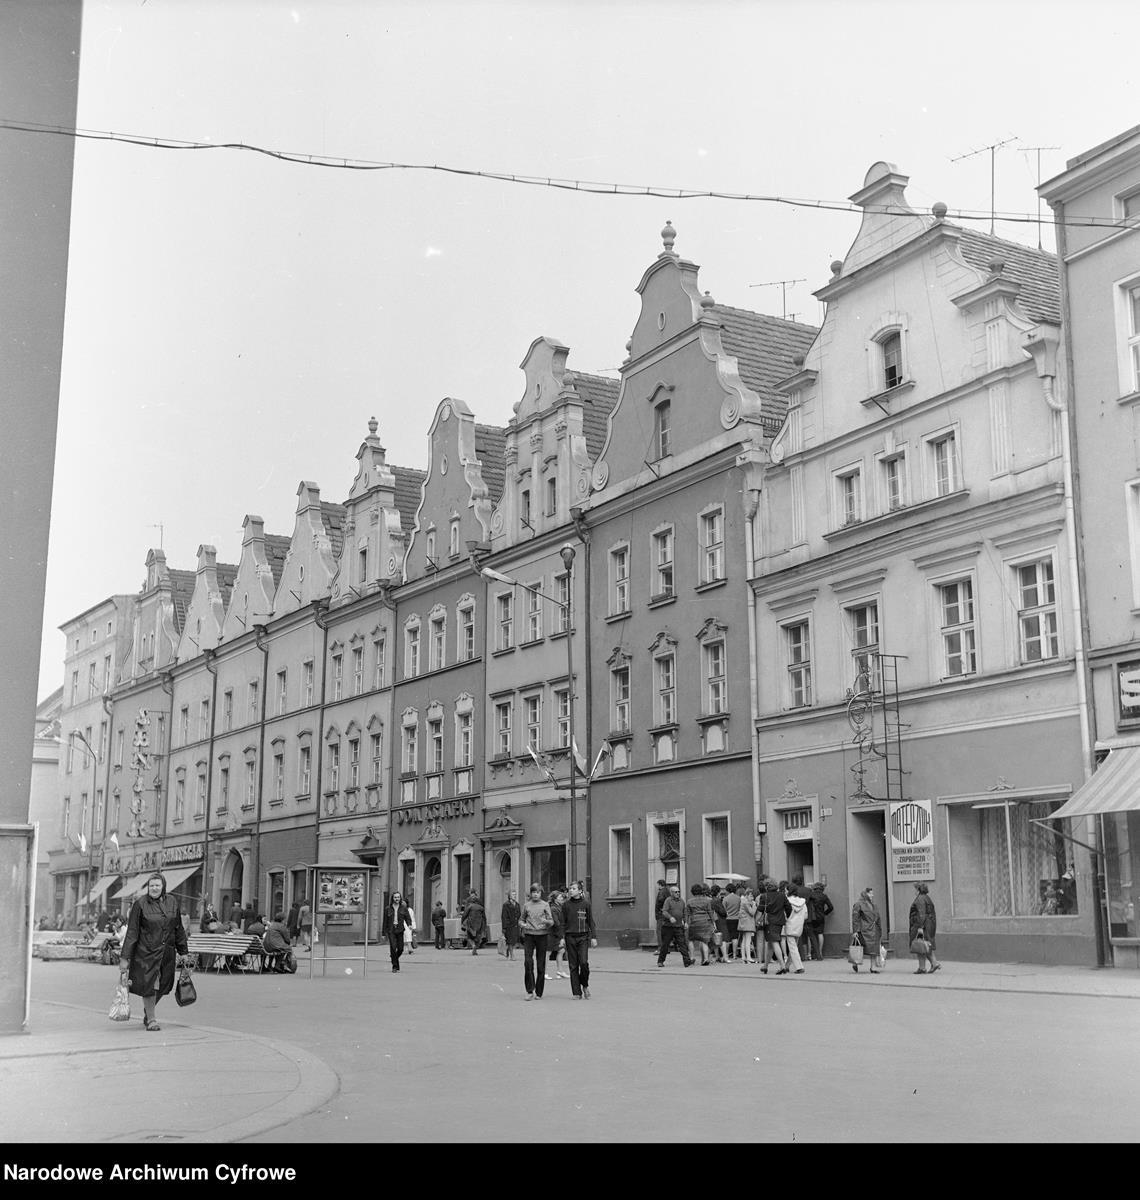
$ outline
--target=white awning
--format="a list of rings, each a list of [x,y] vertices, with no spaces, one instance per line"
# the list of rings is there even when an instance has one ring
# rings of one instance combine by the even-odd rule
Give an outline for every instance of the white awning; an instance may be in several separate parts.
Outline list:
[[[127,877],[116,893],[109,898],[121,900],[130,898],[142,889],[152,872],[144,872]]]
[[[201,869],[201,863],[191,866],[168,869],[162,872],[166,879],[168,895],[172,893],[183,883],[194,874]]]
[[[1140,810],[1140,747],[1115,748],[1089,780],[1072,795],[1060,808],[1049,814],[1047,819],[1074,818],[1094,814]]]
[[[91,889],[86,898],[86,903],[92,903],[104,894],[120,876],[114,875],[110,875],[103,878]]]

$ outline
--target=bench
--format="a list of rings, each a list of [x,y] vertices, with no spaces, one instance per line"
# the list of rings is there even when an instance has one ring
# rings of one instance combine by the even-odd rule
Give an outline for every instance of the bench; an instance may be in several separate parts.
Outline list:
[[[267,953],[260,937],[253,935],[229,934],[206,934],[201,933],[187,935],[188,954],[213,956],[215,969],[230,972],[236,967],[240,971],[260,972],[263,958]]]

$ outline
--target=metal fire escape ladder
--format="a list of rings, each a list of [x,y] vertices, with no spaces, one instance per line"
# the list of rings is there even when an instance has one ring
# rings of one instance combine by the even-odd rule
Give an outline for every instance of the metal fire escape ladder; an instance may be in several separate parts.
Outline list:
[[[881,654],[877,654],[880,689],[877,699],[881,716],[882,734],[882,748],[886,789],[885,799],[889,802],[899,802],[905,799],[904,777],[910,773],[903,768],[901,743],[903,730],[910,727],[901,720],[898,681],[898,662],[907,656]]]

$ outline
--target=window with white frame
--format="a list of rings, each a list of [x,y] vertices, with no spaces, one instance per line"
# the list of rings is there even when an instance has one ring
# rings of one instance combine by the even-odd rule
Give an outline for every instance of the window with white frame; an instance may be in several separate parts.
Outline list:
[[[729,824],[729,817],[726,815],[704,816],[704,856],[706,867],[706,876],[725,874],[731,871]]]
[[[217,810],[220,814],[228,811],[230,767],[226,766],[221,766],[219,773],[219,793]]]
[[[434,670],[442,668],[445,664],[445,652],[446,618],[442,614],[431,619],[430,624],[430,669]]]
[[[654,410],[654,450],[656,459],[662,459],[669,456],[672,452],[671,431],[671,409],[669,400],[663,400],[657,404]]]
[[[110,690],[112,683],[112,656],[109,654],[104,657],[103,664],[103,690],[106,691]]]
[[[526,597],[526,641],[531,642],[539,640],[542,636],[542,608],[541,582],[526,585],[524,589]]]
[[[629,665],[621,665],[611,670],[611,693],[612,705],[611,730],[616,733],[625,733],[631,731],[631,671]]]
[[[884,511],[891,512],[906,506],[907,484],[906,459],[905,453],[899,452],[880,459],[882,491],[882,499]]]
[[[373,689],[381,689],[384,685],[386,670],[386,639],[383,637],[373,638],[372,646],[373,650]]]
[[[202,739],[209,734],[210,715],[210,703],[208,699],[200,701],[199,709],[198,738]],[[102,753],[98,756],[102,759]]]
[[[116,730],[115,745],[115,754],[114,765],[117,767],[122,767],[124,762],[125,736],[125,730],[121,727]]]
[[[357,554],[358,570],[358,583],[361,588],[365,587],[368,581],[368,552],[367,543],[359,549]]]
[[[937,585],[941,629],[942,661],[942,673],[945,679],[975,674],[977,669],[975,611],[972,578],[966,578]]]
[[[704,675],[704,687],[706,711],[705,715],[718,715],[728,711],[725,641],[721,640],[706,642],[702,648]]]
[[[174,822],[183,822],[185,810],[185,777],[181,772],[176,777],[175,795]],[[83,793],[81,798],[82,802],[81,831],[85,823],[87,794]]]
[[[673,528],[656,532],[652,536],[653,584],[653,598],[672,596],[674,591]]]
[[[465,662],[475,657],[475,612],[473,604],[459,608],[461,657]]]
[[[314,695],[314,684],[315,668],[312,660],[307,660],[302,664],[303,674],[303,688],[302,695],[304,708],[313,705]]]
[[[364,654],[363,646],[353,646],[351,654],[353,695],[358,695],[363,692]]]
[[[1014,568],[1017,590],[1019,645],[1020,662],[1031,663],[1059,657],[1059,628],[1053,560],[1051,556],[1018,565]]]
[[[655,678],[655,725],[674,725],[677,720],[676,693],[676,662],[674,653],[660,655],[654,660]]]
[[[456,766],[460,768],[466,768],[471,766],[473,761],[473,715],[471,711],[461,711],[456,713],[456,741],[455,756]]]
[[[418,770],[418,722],[412,721],[404,724],[402,729],[403,741],[402,773],[407,774],[416,774]]]
[[[865,687],[878,688],[878,654],[880,649],[879,614],[877,601],[850,606],[845,612],[850,650],[856,689]]]
[[[554,747],[559,748],[565,748],[570,746],[570,692],[568,688],[557,688],[553,690],[554,710]]]
[[[312,754],[310,745],[304,744],[299,747],[298,772],[298,794],[307,797],[311,795],[311,782]]]
[[[429,567],[435,567],[437,564],[436,547],[436,532],[433,528],[426,532],[425,547],[425,556]]]
[[[902,334],[900,330],[891,330],[878,339],[882,368],[881,381],[883,390],[890,390],[903,382]]]
[[[513,593],[507,592],[496,596],[497,639],[496,648],[500,651],[511,649],[513,645]]]
[[[494,709],[494,753],[497,758],[510,757],[512,750],[512,704],[510,700],[496,702]]]
[[[287,711],[287,670],[281,670],[276,673],[276,712],[279,716]]]
[[[631,896],[633,892],[632,867],[632,825],[610,826],[609,887],[609,896]]]
[[[204,770],[199,770],[196,779],[196,788],[194,818],[198,819],[203,818],[206,813],[206,776]]]
[[[450,522],[449,535],[449,557],[457,557],[460,552],[460,522],[457,517]]]
[[[532,694],[523,697],[523,709],[526,744],[536,750],[542,749],[541,706],[541,694]]]
[[[233,723],[233,700],[234,698],[232,689],[226,689],[223,694],[223,731],[227,731],[231,730]]]
[[[862,520],[862,473],[860,467],[854,466],[835,473],[836,505],[838,524],[844,526],[855,524]]]
[[[525,488],[520,491],[520,519],[522,524],[527,527],[533,529],[532,521],[531,500],[531,494],[529,488]]]
[[[420,625],[416,623],[405,628],[405,674],[408,678],[418,676],[420,667]]]
[[[179,725],[179,730],[180,744],[185,745],[189,740],[189,706],[182,706],[180,710]],[[84,765],[86,766],[86,749],[84,752],[85,761]]]
[[[1124,304],[1123,349],[1127,362],[1127,372],[1122,384],[1126,392],[1140,392],[1140,280],[1133,280],[1121,289]]]
[[[629,546],[621,546],[611,550],[609,558],[610,568],[610,615],[630,612],[629,553]]]
[[[701,583],[715,582],[724,578],[724,508],[718,508],[702,515],[700,519],[700,534],[702,558]]]
[[[259,684],[256,680],[250,682],[248,686],[248,715],[251,722],[257,721],[260,715],[259,710]]]
[[[789,708],[807,707],[812,705],[812,673],[810,623],[807,619],[783,625]]]
[[[338,651],[333,654],[331,659],[332,673],[332,693],[331,698],[335,701],[341,699],[343,692],[343,654]]]
[[[88,672],[89,698],[93,697],[98,694],[97,675],[97,669],[96,665],[93,661],[89,666]]]
[[[946,496],[960,488],[960,480],[955,432],[949,431],[940,434],[927,440],[932,491],[933,496]]]
[[[280,802],[284,800],[284,750],[277,750],[273,756],[273,797],[275,801]]]
[[[166,714],[160,713],[157,717],[157,728],[156,749],[158,754],[163,754],[166,750]]]
[[[558,605],[557,628],[559,633],[568,633],[570,626],[570,577],[568,573],[564,572],[554,576],[555,596]]]
[[[340,784],[340,741],[333,741],[328,744],[328,758],[326,792],[339,792]]]
[[[371,765],[369,782],[374,785],[380,785],[382,781],[383,735],[382,729],[377,729],[370,734],[370,759]]]
[[[360,778],[360,737],[353,737],[348,740],[349,752],[348,788],[359,788]]]
[[[552,475],[546,479],[546,515],[551,518],[557,514],[557,477]]]
[[[444,760],[443,739],[443,723],[441,718],[433,718],[428,720],[428,753],[429,757],[428,770],[437,773],[442,772]]]
[[[257,772],[257,765],[255,760],[251,759],[245,762],[245,795],[242,807],[247,810],[254,809],[256,802]]]

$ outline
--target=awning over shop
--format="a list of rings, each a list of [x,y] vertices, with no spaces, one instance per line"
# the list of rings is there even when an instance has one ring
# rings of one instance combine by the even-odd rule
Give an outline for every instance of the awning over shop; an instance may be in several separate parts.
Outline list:
[[[1059,808],[1049,815],[1049,821],[1061,818],[1074,818],[1095,814],[1140,810],[1140,747],[1126,747],[1113,750],[1092,777]]]
[[[86,897],[86,903],[91,903],[100,898],[117,880],[120,876],[114,875],[103,877],[91,890]]]
[[[183,883],[194,874],[201,869],[201,864],[191,866],[168,869],[162,872],[166,879],[168,894],[173,892]]]
[[[111,899],[122,900],[128,899],[141,890],[152,872],[144,872],[127,877],[116,893],[112,894]]]

